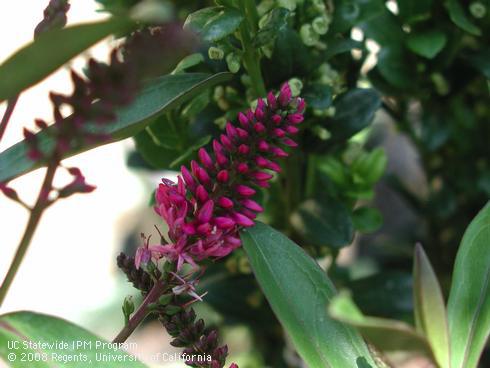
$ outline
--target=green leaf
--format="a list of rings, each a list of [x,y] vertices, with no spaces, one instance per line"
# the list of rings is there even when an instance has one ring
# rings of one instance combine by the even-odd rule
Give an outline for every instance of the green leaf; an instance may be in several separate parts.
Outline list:
[[[341,293],[331,301],[328,309],[331,317],[341,322],[357,328],[360,332],[368,341],[381,350],[386,351],[416,351],[431,356],[431,351],[426,339],[416,331],[409,325],[403,322],[381,318],[364,316],[346,293]]]
[[[375,208],[365,207],[360,207],[353,211],[352,218],[355,229],[364,233],[369,233],[373,232],[377,230],[382,226],[383,222],[383,218],[380,212]]]
[[[188,16],[184,24],[184,28],[190,28],[200,35],[206,42],[215,42],[233,33],[240,25],[243,19],[242,14],[237,10],[232,8],[214,7],[209,7],[196,11]]]
[[[414,260],[414,310],[417,329],[425,335],[433,351],[436,360],[440,367],[449,367],[450,358],[449,351],[449,340],[447,316],[444,299],[436,276],[428,258],[421,246],[417,244],[415,249]]]
[[[345,206],[338,201],[331,199],[320,201],[310,199],[302,203],[298,209],[291,215],[291,223],[294,228],[308,243],[318,246],[329,246],[337,249],[350,244],[353,238],[354,233],[352,220],[349,212]]]
[[[377,68],[382,76],[392,85],[400,89],[410,89],[416,80],[416,72],[413,65],[407,62],[409,54],[407,50],[400,48],[399,45],[393,47],[386,47],[382,48],[378,55]]]
[[[172,72],[172,74],[182,73],[185,70],[201,63],[204,61],[204,56],[200,53],[194,53],[192,54],[187,56],[179,62],[175,68]]]
[[[442,32],[438,30],[431,30],[431,31],[411,33],[408,37],[406,41],[408,48],[417,54],[430,59],[434,58],[444,47],[446,45],[447,39],[446,35]]]
[[[465,57],[468,61],[470,65],[479,70],[485,78],[490,79],[490,46],[485,48],[481,48],[474,52],[466,54]]]
[[[448,304],[448,315],[451,345],[451,368],[475,368],[490,333],[490,254],[489,250],[490,242],[490,202],[485,207],[481,210],[465,231],[456,259],[453,274],[452,284]]]
[[[88,331],[68,321],[51,316],[30,312],[16,312],[0,316],[0,356],[13,368],[23,368],[27,366],[35,368],[65,367],[76,368],[85,368],[89,366],[94,366],[102,368],[114,368],[123,366],[130,368],[145,368],[143,364],[137,361],[135,357],[115,348],[115,346],[99,338]],[[21,360],[23,354],[31,354],[40,360],[27,363]],[[9,350],[8,343],[18,346]],[[69,359],[73,361],[62,362],[62,359]],[[101,356],[110,361],[101,361]]]
[[[0,67],[0,102],[13,97],[29,87],[39,82],[74,57],[103,38],[111,34],[126,31],[131,28],[131,24],[128,20],[114,19],[104,21],[84,24],[54,30],[41,34],[36,40],[25,46],[5,61]]]
[[[409,23],[413,23],[424,20],[430,18],[431,14],[431,9],[433,2],[432,0],[415,1],[413,0],[398,0],[397,2],[399,10],[399,15],[405,22]]]
[[[308,107],[323,110],[329,107],[332,103],[332,90],[330,86],[318,83],[312,83],[307,86],[302,94],[306,101],[308,101]]]
[[[169,75],[154,79],[142,90],[131,105],[117,111],[117,117],[115,121],[101,127],[94,124],[87,127],[88,130],[100,132],[111,135],[111,140],[96,143],[92,145],[68,151],[65,158],[95,147],[132,136],[143,129],[157,116],[194,97],[205,89],[230,79],[232,73],[220,73],[213,75],[196,73],[192,74]],[[34,162],[26,157],[27,147],[25,141],[21,141],[0,154],[0,182],[5,182],[45,165],[38,162]],[[49,152],[53,145],[53,141],[46,130],[37,134],[40,147],[44,152]]]
[[[288,9],[282,8],[273,8],[266,16],[262,26],[255,37],[253,41],[255,47],[260,47],[275,41],[277,36],[287,25],[287,19],[290,13]]]
[[[363,49],[363,43],[349,38],[345,39],[341,39],[337,38],[332,39],[327,42],[327,48],[323,55],[323,59],[327,61],[334,56],[343,53],[351,51],[353,49]]]
[[[374,89],[352,89],[335,100],[334,104],[336,111],[335,115],[326,127],[332,134],[332,138],[336,140],[345,140],[369,125],[374,117],[375,113],[381,105],[380,95]]]
[[[352,169],[353,173],[360,177],[363,183],[374,184],[381,178],[385,171],[387,163],[387,158],[383,148],[379,147],[368,153],[364,153],[360,155],[353,161],[351,170]]]
[[[159,144],[152,136],[148,129],[148,128],[138,133],[133,137],[134,139],[137,151],[149,165],[156,169],[168,169],[173,161],[180,155],[180,151],[176,149],[168,148]]]
[[[463,5],[457,0],[447,0],[445,4],[450,17],[453,22],[459,27],[469,33],[477,36],[481,36],[481,30],[475,25],[470,21],[467,15],[464,10]]]
[[[365,367],[376,367],[363,340],[355,330],[346,325],[333,320],[327,313],[327,306],[336,293],[333,285],[325,273],[311,257],[292,241],[279,232],[262,223],[258,223],[253,227],[242,231],[241,238],[255,275],[274,312],[292,340],[299,354],[310,368],[323,368],[354,367],[356,362],[358,367],[363,361]]]

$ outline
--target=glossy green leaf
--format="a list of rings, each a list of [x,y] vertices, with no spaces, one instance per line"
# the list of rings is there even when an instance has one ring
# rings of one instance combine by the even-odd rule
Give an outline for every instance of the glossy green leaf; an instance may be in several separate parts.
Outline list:
[[[397,46],[393,47],[386,47],[381,49],[378,56],[377,68],[382,76],[392,85],[399,89],[408,89],[412,87],[416,77],[416,71],[413,65],[407,62],[409,52],[405,49],[401,48]]]
[[[447,0],[445,3],[447,9],[450,17],[453,22],[459,27],[469,33],[477,36],[481,36],[481,30],[474,24],[470,20],[466,13],[462,4],[459,0]]]
[[[459,248],[454,267],[452,283],[448,304],[448,315],[451,345],[451,368],[475,368],[490,333],[490,217],[490,202],[485,207],[481,210],[466,230]]]
[[[382,226],[383,222],[383,218],[379,210],[375,208],[365,207],[361,207],[354,210],[352,214],[352,218],[355,229],[364,233],[368,233],[373,232],[377,230]]]
[[[190,28],[201,36],[205,41],[212,42],[217,41],[231,34],[236,31],[243,19],[242,14],[237,10],[232,8],[214,7],[201,9],[189,15],[185,21],[184,28]]]
[[[273,8],[267,15],[263,22],[261,20],[261,27],[253,41],[256,47],[260,47],[275,41],[276,38],[280,31],[282,31],[287,25],[287,19],[290,13],[289,10],[279,7],[281,8]]]
[[[380,95],[374,89],[353,89],[337,98],[334,103],[336,113],[326,127],[332,134],[332,138],[336,140],[344,140],[349,138],[356,133],[368,126],[374,117],[375,113],[381,105]]]
[[[379,349],[383,351],[415,351],[423,353],[428,356],[432,355],[426,339],[408,324],[399,321],[381,318],[364,316],[354,303],[346,293],[341,293],[331,301],[328,309],[330,314],[334,319],[357,328],[367,341],[371,343]]]
[[[361,154],[353,161],[351,169],[359,178],[363,183],[374,184],[381,178],[385,171],[387,163],[387,158],[383,148],[379,147],[370,152]]]
[[[142,368],[146,367],[132,356],[94,335],[85,329],[65,320],[51,316],[30,312],[17,312],[0,316],[0,356],[13,368],[23,368],[27,367],[38,368],[64,367],[71,368],[85,368],[91,366],[103,368],[114,368],[123,366],[129,368]],[[71,358],[73,361],[63,361]],[[9,349],[14,344],[15,348]]]
[[[353,328],[333,320],[327,313],[327,306],[336,293],[333,285],[325,273],[312,258],[293,242],[279,232],[262,223],[258,223],[253,227],[242,231],[241,238],[255,275],[274,312],[292,340],[294,345],[309,368],[366,367],[376,367],[363,340]]]
[[[432,30],[424,32],[414,32],[409,35],[406,41],[408,48],[417,54],[430,59],[434,58],[444,47],[446,45],[447,39],[446,35],[442,32],[438,30]]]
[[[308,107],[323,110],[331,106],[332,102],[332,90],[330,86],[318,83],[313,83],[307,86],[306,86],[302,94],[306,101],[308,101]]]
[[[65,158],[106,143],[117,141],[131,136],[142,130],[157,116],[194,97],[205,89],[229,79],[233,75],[229,73],[220,73],[215,75],[201,74],[187,74],[169,75],[154,79],[141,91],[135,100],[130,106],[120,109],[116,113],[117,117],[115,121],[107,125],[99,126],[95,124],[89,125],[87,129],[95,132],[102,132],[111,136],[110,140],[68,151]],[[42,163],[30,161],[26,156],[27,148],[25,141],[21,141],[0,154],[0,182],[8,181],[12,179],[42,166]],[[38,134],[39,148],[45,152],[49,152],[53,145],[53,140],[45,130]]]
[[[172,74],[182,73],[183,72],[187,69],[197,65],[203,62],[204,60],[204,56],[200,53],[195,53],[185,57],[185,58],[180,61],[172,72]]]
[[[450,358],[449,351],[449,341],[447,315],[444,300],[440,286],[434,271],[426,254],[421,246],[417,244],[415,249],[414,260],[414,308],[416,325],[418,330],[425,335],[434,353],[435,358],[440,367],[449,367]]]
[[[128,20],[114,19],[79,25],[54,30],[41,34],[36,40],[25,46],[5,61],[0,67],[0,102],[15,96],[27,88],[39,82],[78,54],[110,34],[122,32],[131,29],[131,24]]]
[[[147,128],[133,136],[137,151],[150,166],[155,169],[166,169],[170,168],[170,164],[180,155],[180,150],[169,148],[161,145],[156,142]]]
[[[309,243],[318,246],[329,246],[337,249],[350,244],[354,233],[352,220],[349,212],[345,206],[338,201],[331,199],[322,201],[311,199],[302,203],[298,209],[291,215],[291,223],[296,231]]]

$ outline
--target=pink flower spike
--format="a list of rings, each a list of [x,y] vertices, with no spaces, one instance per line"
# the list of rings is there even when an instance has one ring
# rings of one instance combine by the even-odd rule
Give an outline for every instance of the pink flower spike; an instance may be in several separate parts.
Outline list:
[[[215,154],[222,153],[223,149],[222,145],[215,139],[214,138],[212,145],[213,145],[213,149]]]
[[[262,109],[262,108],[257,107],[255,111],[255,115],[256,119],[261,121],[261,119],[262,121],[264,117],[264,113]]]
[[[260,167],[265,168],[269,167],[268,166],[269,161],[263,157],[261,156],[257,156],[255,159],[256,164]]]
[[[276,157],[282,158],[290,156],[285,151],[278,147],[273,147],[272,146],[271,151]]]
[[[249,168],[247,164],[243,162],[242,162],[237,165],[237,170],[240,174],[244,174],[248,172]]]
[[[204,235],[208,235],[211,231],[212,227],[210,223],[204,223],[200,225],[196,228],[198,234]]]
[[[263,110],[265,108],[265,104],[263,99],[262,98],[258,98],[257,103],[257,107],[255,108]]]
[[[196,196],[200,202],[204,203],[205,202],[209,199],[209,197],[208,193],[204,187],[203,185],[199,185],[196,190]]]
[[[254,130],[258,133],[262,133],[266,131],[266,129],[264,125],[265,124],[263,124],[259,122],[257,122],[254,126]]]
[[[221,170],[217,175],[217,180],[222,183],[224,183],[228,182],[229,178],[229,174],[227,170]]]
[[[200,182],[201,183],[205,185],[207,185],[211,183],[211,180],[207,172],[203,168],[199,168],[196,175]]]
[[[297,109],[298,113],[303,113],[305,109],[305,100],[301,98],[298,98]]]
[[[299,113],[295,113],[287,116],[287,118],[290,123],[297,124],[301,123],[304,119],[303,115]]]
[[[289,138],[284,138],[282,142],[288,146],[293,148],[298,146],[298,144],[296,142]]]
[[[257,171],[251,174],[250,174],[253,178],[259,181],[265,181],[269,180],[274,176],[270,174],[262,171]]]
[[[221,134],[220,138],[221,142],[225,148],[229,151],[232,151],[234,148],[234,146],[230,139],[225,135],[223,134]]]
[[[267,98],[268,104],[270,108],[275,109],[276,107],[276,103],[277,101],[275,95],[274,96],[273,92],[269,92],[267,96]]]
[[[260,140],[258,144],[258,149],[263,152],[268,152],[270,147],[269,148],[269,144],[264,140]]]
[[[218,153],[215,155],[217,163],[222,167],[224,167],[228,164],[228,160],[225,155],[221,153]]]
[[[240,128],[237,128],[237,132],[239,137],[243,140],[247,139],[249,137],[249,133],[245,130]]]
[[[197,177],[197,173],[198,173],[200,167],[196,161],[194,160],[192,160],[190,166],[191,166],[191,170],[194,176]]]
[[[233,201],[230,199],[226,197],[220,197],[218,200],[218,202],[219,206],[223,208],[228,209],[232,208],[234,205]]]
[[[181,170],[182,176],[187,186],[191,187],[191,188],[195,186],[195,182],[191,174],[185,166],[181,166]]]
[[[209,169],[213,167],[213,162],[211,158],[207,152],[204,148],[200,148],[198,152],[198,156],[202,164]]]
[[[196,233],[196,229],[195,228],[192,224],[188,223],[184,224],[183,224],[182,228],[185,233],[189,235],[194,235]]]
[[[269,188],[270,186],[269,182],[267,181],[256,181],[255,184],[263,188]]]
[[[201,223],[207,223],[211,220],[213,212],[214,207],[214,203],[212,200],[208,200],[203,206],[200,210],[197,216],[198,221]]]
[[[216,217],[214,220],[217,227],[221,229],[229,229],[235,226],[235,221],[230,218],[226,217]]]
[[[241,144],[238,148],[238,152],[243,155],[247,155],[250,151],[250,147],[244,144]]]
[[[250,219],[253,220],[257,217],[257,214],[254,212],[246,208],[242,208],[240,211],[240,213],[244,215]]]
[[[287,106],[289,103],[291,99],[292,95],[290,87],[288,83],[284,83],[281,88],[280,90],[279,97],[279,101],[282,106]]]
[[[272,116],[272,120],[274,124],[279,125],[281,123],[282,119],[282,117],[280,115],[276,114]]]
[[[247,128],[249,124],[248,118],[241,112],[238,115],[238,119],[242,127]]]
[[[286,133],[283,129],[277,128],[273,130],[275,136],[281,138],[285,136],[286,134]]]
[[[283,171],[282,170],[280,166],[280,165],[275,162],[271,161],[269,161],[267,167],[269,169],[279,173],[279,172]]]
[[[243,199],[245,200],[241,200],[240,203],[247,208],[253,211],[258,212],[263,212],[263,208],[256,202],[250,199]]]
[[[237,135],[237,133],[236,128],[230,123],[232,122],[227,122],[225,129],[227,134],[230,139],[234,139]]]
[[[242,185],[240,184],[236,186],[236,190],[238,194],[239,194],[246,197],[254,195],[256,192],[255,190],[245,185]]]
[[[297,127],[290,125],[286,127],[286,131],[290,134],[294,134],[298,133],[299,129]]]
[[[245,227],[249,227],[254,226],[254,221],[253,221],[246,216],[240,213],[236,212],[233,215],[233,217],[237,224],[242,226]]]

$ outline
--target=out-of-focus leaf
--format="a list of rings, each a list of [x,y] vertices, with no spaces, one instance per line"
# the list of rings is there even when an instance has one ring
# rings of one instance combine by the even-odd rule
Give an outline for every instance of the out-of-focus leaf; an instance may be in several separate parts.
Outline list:
[[[307,86],[304,90],[302,94],[305,99],[308,103],[308,107],[316,109],[320,109],[322,110],[328,108],[332,103],[332,90],[330,86],[318,83],[314,83]]]
[[[263,25],[255,37],[253,41],[256,47],[260,47],[275,41],[276,38],[280,31],[282,31],[287,25],[287,19],[290,13],[288,9],[282,8],[273,8],[267,15]]]
[[[477,69],[488,79],[490,79],[490,47],[480,49],[474,53],[470,53],[464,57],[468,60],[471,65]]]
[[[123,366],[130,368],[145,368],[144,364],[140,363],[136,358],[119,349],[115,349],[112,345],[94,335],[88,331],[68,321],[51,316],[30,312],[16,312],[0,316],[0,355],[4,360],[9,362],[9,366],[13,368],[23,368],[27,366],[35,368],[67,367],[74,368],[85,368],[89,366],[96,366],[102,368],[114,368]],[[18,346],[10,349],[8,343]],[[34,360],[28,360],[31,353]],[[76,345],[80,342],[84,345]],[[63,361],[71,358],[71,361]],[[105,358],[103,362],[100,357]],[[73,359],[80,357],[79,360]]]
[[[237,9],[220,7],[209,7],[197,11],[189,15],[184,24],[184,28],[189,28],[200,34],[204,41],[212,42],[217,41],[231,34],[236,31],[243,19],[242,14]]]
[[[39,82],[74,57],[103,38],[111,34],[127,31],[131,29],[132,25],[130,21],[116,18],[97,22],[77,25],[60,29],[53,30],[40,34],[38,38],[22,48],[0,65],[0,102],[15,96],[27,88]]]
[[[431,351],[426,339],[408,324],[399,321],[381,318],[364,316],[346,293],[339,293],[331,302],[328,309],[330,314],[334,319],[357,328],[367,341],[371,343],[379,349],[383,351],[416,351],[431,356]]]
[[[410,89],[414,83],[416,73],[413,66],[407,62],[407,54],[406,50],[398,47],[388,47],[382,48],[378,55],[377,68],[382,76],[392,85],[400,89]]]
[[[444,47],[447,41],[446,35],[442,32],[438,30],[432,30],[424,32],[419,32],[411,33],[408,37],[406,41],[408,48],[417,54],[430,59],[434,58]]]
[[[190,74],[169,75],[154,79],[141,91],[135,100],[130,106],[120,109],[116,113],[116,121],[102,126],[95,124],[88,125],[87,130],[110,135],[111,139],[107,141],[98,142],[91,145],[69,150],[64,157],[69,157],[95,147],[129,137],[144,129],[155,117],[194,97],[205,89],[229,79],[232,73],[221,73],[213,75],[195,73],[197,74]],[[44,162],[34,162],[27,157],[27,145],[24,140],[3,151],[0,155],[0,182],[8,181],[42,166],[44,166]],[[50,152],[53,146],[53,141],[48,131],[44,130],[37,134],[40,149],[45,152]]]
[[[360,155],[352,162],[352,171],[358,176],[360,181],[364,183],[373,184],[377,182],[382,176],[385,170],[387,163],[387,158],[383,148],[379,147],[370,152]]]
[[[298,246],[282,234],[264,224],[258,223],[253,227],[242,231],[241,236],[244,247],[255,275],[273,310],[290,337],[299,354],[310,368],[355,367],[355,362],[365,361],[365,367],[375,368],[376,366],[364,342],[360,336],[353,328],[333,320],[327,313],[327,306],[335,294],[334,286],[317,263]]]
[[[432,0],[417,1],[411,0],[398,0],[397,2],[399,11],[399,15],[405,22],[410,23],[414,23],[418,21],[424,20],[430,17],[430,13],[433,2]]]
[[[377,111],[381,104],[380,96],[374,89],[352,89],[339,97],[334,101],[335,115],[331,120],[326,127],[331,133],[334,140],[339,141],[345,140],[369,125],[374,117],[375,112]]]
[[[151,135],[147,129],[138,133],[133,137],[135,142],[138,153],[143,157],[146,162],[156,169],[168,169],[173,161],[178,158],[180,154],[179,150],[168,148],[158,144],[154,138]]]
[[[382,214],[376,208],[364,207],[356,208],[352,214],[352,218],[355,229],[364,233],[368,233],[373,232],[377,230],[382,226],[383,222]]]
[[[432,349],[435,358],[440,367],[450,367],[449,342],[447,315],[443,296],[436,276],[433,270],[429,260],[422,247],[418,243],[415,248],[413,278],[414,276],[414,308],[417,330],[425,335]]]
[[[192,67],[197,65],[204,61],[204,56],[200,53],[195,53],[185,57],[185,58],[180,61],[172,72],[172,74],[176,74],[181,73],[185,70]]]
[[[326,61],[336,55],[346,52],[350,51],[353,49],[359,49],[363,48],[363,43],[349,38],[345,39],[340,39],[336,38],[329,41],[327,41],[327,49],[323,55],[323,57]]]
[[[349,212],[345,206],[338,201],[331,199],[327,199],[320,201],[310,199],[302,203],[298,209],[291,215],[291,222],[295,230],[304,237],[308,243],[318,246],[329,246],[335,248],[340,248],[351,243],[353,236],[353,224]]]
[[[375,17],[385,10],[385,6],[382,0],[365,1],[361,0],[355,0],[351,1],[335,1],[335,10],[333,16],[333,21],[330,28],[332,33],[342,33],[344,32],[353,26],[358,25],[362,22],[366,21]]]
[[[459,27],[469,33],[477,36],[481,36],[481,31],[476,25],[471,22],[459,0],[447,0],[445,3],[447,9],[450,17],[453,22]]]
[[[486,204],[471,223],[465,232],[456,259],[453,274],[452,284],[448,304],[448,314],[451,348],[451,368],[477,368],[478,361],[490,333],[490,254],[489,250],[490,240],[490,203]]]

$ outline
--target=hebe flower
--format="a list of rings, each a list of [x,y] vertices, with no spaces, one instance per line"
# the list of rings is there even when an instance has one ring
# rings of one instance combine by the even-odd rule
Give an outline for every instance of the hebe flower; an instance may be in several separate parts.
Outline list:
[[[170,244],[153,247],[153,249],[173,261],[177,261],[178,270],[185,262],[195,266],[204,259],[224,257],[241,245],[239,234],[240,228],[253,226],[257,214],[264,210],[253,198],[257,187],[268,187],[273,173],[282,171],[277,159],[289,156],[284,147],[296,147],[297,143],[289,137],[298,132],[297,125],[303,121],[304,100],[300,98],[293,98],[288,84],[284,84],[277,96],[270,92],[265,100],[259,99],[254,111],[250,110],[238,114],[238,124],[228,122],[224,133],[212,143],[213,153],[201,148],[198,153],[199,161],[192,161],[189,169],[183,165],[176,184],[164,178],[156,191],[156,212],[168,223]]]

